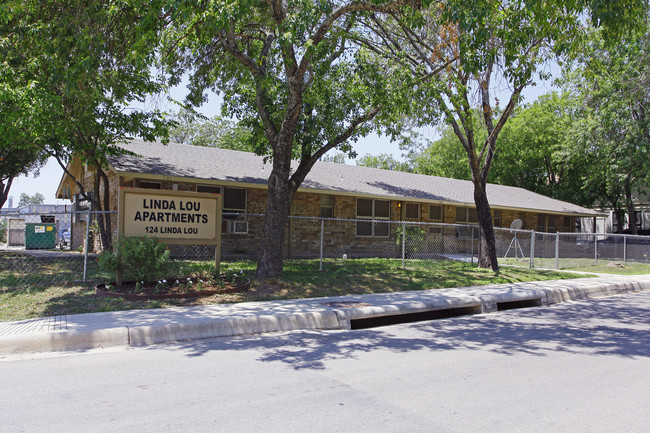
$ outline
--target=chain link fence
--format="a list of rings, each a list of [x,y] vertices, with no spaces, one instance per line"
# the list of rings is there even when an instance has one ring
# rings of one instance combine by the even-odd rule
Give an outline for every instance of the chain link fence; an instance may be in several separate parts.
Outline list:
[[[435,260],[449,259],[477,263],[479,251],[479,228],[473,225],[363,219],[337,219],[291,216],[287,224],[282,256],[287,259],[312,260],[315,272],[343,260],[366,258],[388,258],[401,260],[402,266],[425,266]],[[87,212],[40,214],[4,214],[0,218],[0,286],[25,287],[98,283],[112,280],[113,276],[99,270],[97,254],[113,245],[117,231],[117,212]],[[625,265],[631,263],[650,263],[650,236],[573,233],[540,233],[532,231],[495,228],[496,247],[500,265],[514,265],[539,268],[571,268],[604,264]],[[261,240],[264,216],[259,214],[223,213],[221,260],[226,263],[247,260],[256,260]],[[169,245],[171,258],[180,269],[215,266],[215,247],[206,245]]]
[[[495,229],[495,235],[497,239],[497,253],[501,264],[523,264],[529,267],[559,269],[577,268],[604,265],[618,267],[633,264],[650,264],[650,237],[646,236],[619,234],[567,233],[546,233],[521,230]]]

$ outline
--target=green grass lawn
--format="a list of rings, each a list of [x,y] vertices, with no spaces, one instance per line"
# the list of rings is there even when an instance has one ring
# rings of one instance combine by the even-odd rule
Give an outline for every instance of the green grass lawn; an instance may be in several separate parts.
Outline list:
[[[38,287],[59,284],[65,285],[76,282],[82,282],[84,265],[84,256],[75,252],[60,253],[57,257],[37,257],[21,252],[1,251],[0,256],[0,287]],[[102,281],[111,277],[99,270],[96,256],[88,256],[86,273],[87,281]]]
[[[401,268],[401,259],[351,259],[324,261],[323,272],[319,272],[319,260],[285,260],[282,279],[257,281],[253,277],[251,288],[248,292],[213,296],[196,300],[147,301],[128,301],[120,299],[96,297],[92,284],[82,285],[74,283],[67,285],[48,282],[47,276],[56,276],[57,272],[66,272],[65,265],[60,269],[45,267],[39,271],[39,283],[28,287],[12,284],[12,278],[4,265],[0,269],[0,321],[9,321],[56,315],[177,306],[335,296],[353,294],[363,294],[456,287],[555,279],[579,278],[584,276],[565,272],[545,271],[525,268],[503,267],[498,274],[467,263],[447,260],[408,260],[406,269]],[[249,277],[254,274],[256,263],[251,261],[222,262],[222,272],[228,269],[243,270]],[[183,261],[174,264],[186,274],[211,266],[208,262]],[[110,276],[105,276],[103,281],[107,281]],[[93,274],[96,279],[101,275]]]
[[[561,258],[559,261],[559,269],[573,271],[598,273],[624,275],[635,275],[650,274],[650,264],[628,261],[627,260],[624,264],[622,260],[601,259],[595,260],[592,258]],[[512,266],[529,267],[530,259],[499,258],[499,264],[502,266]],[[534,265],[537,268],[555,269],[556,265],[555,258],[535,258]]]
[[[650,274],[650,264],[644,263],[639,263],[627,262],[624,264],[620,261],[613,261],[599,260],[598,263],[587,267],[576,266],[573,264],[567,264],[563,269],[574,271],[584,271],[589,272],[610,274],[627,275],[637,275]]]

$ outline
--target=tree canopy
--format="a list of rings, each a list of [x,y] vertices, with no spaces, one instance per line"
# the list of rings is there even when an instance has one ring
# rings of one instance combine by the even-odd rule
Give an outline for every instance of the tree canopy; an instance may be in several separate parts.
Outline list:
[[[247,128],[234,121],[218,116],[214,116],[210,118],[197,114],[185,109],[182,109],[173,117],[175,124],[170,130],[169,137],[171,141],[182,144],[189,144],[199,146],[224,148],[229,149],[253,152],[255,150],[251,142],[251,131]]]
[[[32,196],[29,195],[25,193],[21,193],[20,198],[18,205],[18,207],[27,206],[25,205],[34,204],[43,204],[45,200],[45,197],[40,193],[36,193]]]
[[[278,277],[282,270],[282,243],[291,200],[315,162],[333,148],[354,156],[352,142],[371,131],[371,120],[379,120],[382,113],[390,113],[390,105],[403,103],[403,98],[391,93],[406,77],[395,77],[396,70],[360,48],[350,40],[350,34],[359,27],[359,15],[369,12],[382,13],[404,11],[411,8],[403,1],[380,0],[371,2],[345,1],[316,2],[312,1],[212,2],[206,6],[180,2],[170,13],[163,51],[171,78],[189,74],[190,80],[188,101],[196,105],[205,102],[206,91],[217,91],[223,98],[222,112],[227,116],[238,119],[241,125],[250,129],[256,153],[270,157],[273,166],[268,183],[268,198],[257,272],[259,277]],[[291,167],[292,157],[300,162],[294,171]],[[163,13],[166,3],[161,1],[159,11]]]
[[[107,0],[26,0],[12,1],[0,12],[0,33],[6,61],[0,64],[0,75],[10,78],[16,97],[13,101],[16,115],[21,119],[20,127],[12,126],[12,134],[26,138],[22,142],[31,149],[36,148],[54,157],[66,173],[77,183],[82,195],[92,202],[96,210],[109,210],[109,179],[104,171],[109,156],[125,153],[118,144],[134,136],[147,140],[166,139],[166,122],[163,114],[156,110],[148,111],[129,109],[130,104],[143,101],[146,95],[160,92],[164,88],[151,74],[158,38],[155,30],[158,26],[158,16],[150,11],[136,9],[127,3]],[[92,167],[95,173],[93,194],[87,194],[83,182],[66,169],[73,157]],[[100,225],[104,247],[111,248],[110,220]],[[100,183],[105,193],[100,197]]]
[[[645,1],[634,1],[622,8],[618,4],[604,3],[598,1],[576,2],[557,1],[541,2],[504,2],[489,0],[455,0],[424,10],[419,20],[413,21],[396,14],[383,17],[371,16],[364,22],[373,32],[359,36],[360,43],[392,62],[400,65],[421,80],[415,103],[419,110],[416,115],[421,124],[436,123],[441,119],[451,126],[465,152],[469,165],[480,229],[479,266],[498,270],[493,226],[486,191],[486,185],[495,156],[499,134],[519,102],[522,90],[534,81],[544,63],[558,54],[565,54],[581,44],[585,29],[584,14],[589,14],[594,24],[603,28],[606,35],[617,36],[638,25],[639,19],[630,9],[640,13],[646,13]],[[504,105],[492,93],[497,85],[510,90]],[[480,113],[481,121],[475,122],[476,110]],[[482,135],[475,126],[485,130]]]
[[[637,228],[634,204],[639,195],[648,191],[650,167],[650,63],[650,37],[646,31],[636,36],[629,37],[616,44],[609,44],[596,32],[582,54],[577,57],[575,66],[569,73],[566,81],[580,103],[581,110],[578,114],[579,121],[575,129],[574,139],[577,144],[576,152],[586,161],[591,163],[590,169],[584,171],[583,184],[596,194],[596,198],[602,206],[611,207],[617,213],[619,222],[624,221],[623,215],[627,213],[629,225],[633,233],[637,233]]]
[[[586,166],[587,160],[578,156],[576,145],[575,130],[581,109],[579,100],[574,94],[567,92],[553,92],[541,96],[534,103],[516,110],[510,120],[505,126],[498,140],[498,148],[493,169],[490,176],[491,182],[522,187],[547,196],[585,206],[592,206],[596,200],[592,190],[584,187],[582,180],[584,173],[593,169]]]
[[[366,154],[355,161],[358,166],[363,166],[388,170],[405,171],[412,171],[408,164],[398,160],[392,155],[382,153],[378,155]]]
[[[15,142],[10,142],[0,139],[3,143],[0,143],[0,207],[4,206],[5,203],[8,198],[14,179],[20,175],[26,175],[30,172],[38,176],[38,170],[44,164],[45,160],[44,154],[36,147],[24,145],[20,145]]]

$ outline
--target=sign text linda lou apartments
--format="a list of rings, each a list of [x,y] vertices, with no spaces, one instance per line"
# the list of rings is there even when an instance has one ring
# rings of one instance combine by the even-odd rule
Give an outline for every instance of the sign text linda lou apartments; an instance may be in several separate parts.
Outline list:
[[[200,212],[201,208],[201,201],[179,201],[163,199],[143,199],[142,209],[147,209],[135,212],[134,221],[148,222],[194,224],[207,224],[209,221],[208,214]],[[196,234],[199,230],[195,227],[188,227],[168,226],[151,226],[146,228],[146,233],[175,234]]]

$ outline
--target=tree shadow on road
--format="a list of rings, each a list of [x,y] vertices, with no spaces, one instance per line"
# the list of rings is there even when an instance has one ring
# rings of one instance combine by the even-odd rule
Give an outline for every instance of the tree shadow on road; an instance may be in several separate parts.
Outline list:
[[[188,356],[200,356],[207,352],[241,350],[258,352],[260,362],[282,362],[296,369],[325,369],[327,361],[343,359],[355,359],[362,353],[380,350],[394,352],[428,351],[432,353],[454,350],[483,350],[510,356],[524,354],[542,357],[557,352],[595,356],[650,357],[650,321],[650,305],[642,302],[642,295],[631,295],[624,298],[618,296],[600,300],[466,317],[354,331],[299,331],[250,337],[223,338],[181,343],[168,347],[186,352]]]

